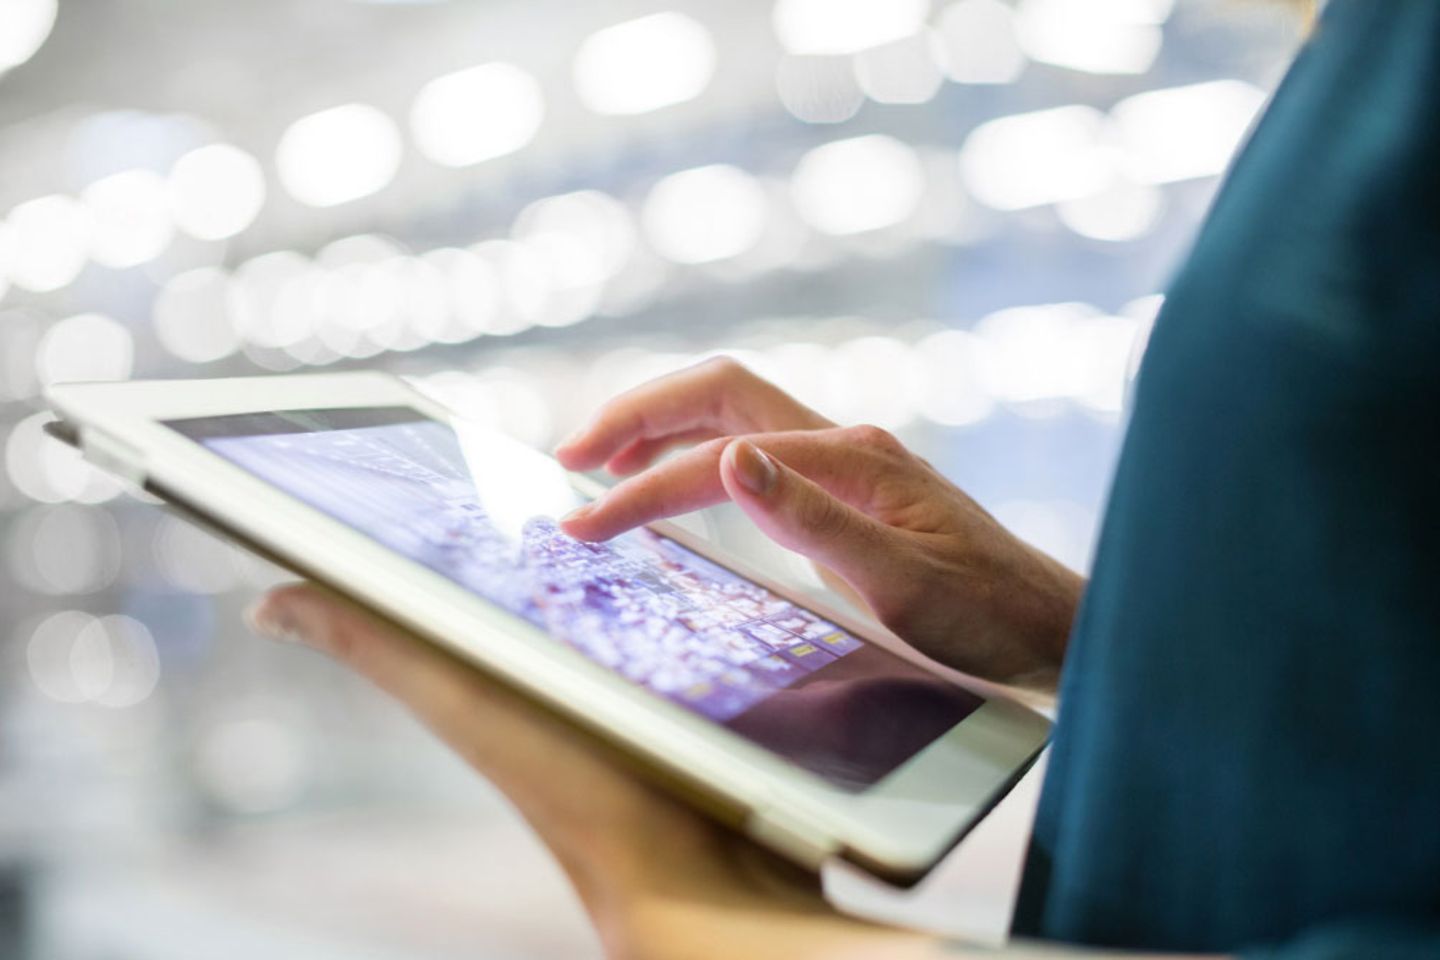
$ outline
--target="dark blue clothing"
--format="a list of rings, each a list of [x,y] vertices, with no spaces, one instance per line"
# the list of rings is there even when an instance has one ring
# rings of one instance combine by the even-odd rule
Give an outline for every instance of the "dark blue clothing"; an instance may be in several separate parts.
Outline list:
[[[1016,934],[1101,945],[1298,958],[1440,958],[1440,0],[1334,0],[1238,161],[1158,319],[1143,368],[1094,570],[1065,666],[1056,736],[1014,924]]]

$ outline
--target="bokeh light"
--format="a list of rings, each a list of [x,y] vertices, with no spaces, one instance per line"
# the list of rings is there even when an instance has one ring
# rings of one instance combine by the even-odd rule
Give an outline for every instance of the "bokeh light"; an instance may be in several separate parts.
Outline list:
[[[263,171],[258,161],[248,153],[230,144],[215,143],[190,151],[179,158],[170,172],[168,184],[170,206],[175,225],[188,235],[204,240],[220,240],[240,234],[253,223],[263,206],[266,198],[266,185]]]
[[[58,290],[73,282],[87,262],[94,236],[94,224],[87,207],[71,197],[55,194],[28,201],[15,207],[8,215],[9,279],[17,287],[40,293]]]
[[[178,359],[191,363],[206,363],[226,357],[235,352],[241,343],[229,313],[229,276],[223,269],[206,267],[178,274],[167,281],[157,296],[153,310],[153,321],[155,333],[162,346]]]
[[[759,240],[765,228],[768,214],[768,200],[763,189],[753,176],[734,166],[719,164],[686,170],[669,176],[657,183],[646,199],[642,214],[642,221],[647,241],[661,255],[677,263],[698,264],[734,257],[752,248]]]
[[[437,163],[452,167],[467,166],[513,153],[533,140],[546,114],[542,88],[532,75],[511,63],[497,62],[476,66],[437,78],[421,89],[410,111],[411,131],[420,152]]]
[[[897,139],[879,134],[831,142],[813,149],[800,159],[793,174],[794,203],[802,218],[820,232],[836,235],[849,235],[883,228],[903,222],[915,212],[926,188],[923,167],[914,149]]]
[[[1106,115],[1089,106],[1072,105],[1004,117],[981,124],[967,138],[960,152],[961,175],[968,190],[981,202],[999,210],[1014,210],[1088,196],[1104,188],[1110,181],[1114,163],[1106,138],[1108,127]]]
[[[597,113],[620,115],[641,114],[694,99],[706,90],[715,70],[716,48],[708,30],[695,19],[677,12],[662,12],[608,27],[588,37],[576,52],[573,70],[574,87],[582,102]]]
[[[783,48],[792,54],[848,54],[897,40],[915,33],[922,27],[929,10],[929,0],[778,0],[774,8],[773,21],[776,34]]]
[[[58,6],[56,0],[7,0],[0,8],[0,73],[25,63],[39,50],[51,33],[56,18]]]
[[[124,380],[130,376],[134,353],[133,338],[128,328],[104,314],[86,313],[63,319],[48,329],[41,340],[35,355],[37,378],[44,385],[68,382]]]
[[[375,107],[360,103],[350,103],[305,116],[291,124],[283,134],[276,149],[276,163],[282,185],[299,202],[316,207],[330,207],[356,200],[378,192],[391,182],[399,168],[403,148],[398,130],[390,118]]]
[[[80,195],[81,202],[86,206],[93,230],[91,256],[97,263],[114,268],[126,268],[145,263],[158,257],[170,243],[174,233],[165,179],[150,170],[131,170],[108,176],[91,184]]]

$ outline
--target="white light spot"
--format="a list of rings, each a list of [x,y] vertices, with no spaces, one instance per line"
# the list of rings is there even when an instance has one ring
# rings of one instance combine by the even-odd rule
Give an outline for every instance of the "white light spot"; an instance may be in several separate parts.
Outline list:
[[[305,760],[304,753],[294,733],[275,720],[258,717],[222,723],[203,737],[196,759],[196,775],[210,796],[225,809],[239,813],[254,814],[280,810],[295,801],[304,785]]]
[[[47,503],[56,503],[71,500],[87,503],[99,503],[117,496],[121,489],[118,481],[87,463],[78,450],[48,436],[43,429],[44,424],[53,418],[48,413],[40,413],[19,421],[6,441],[5,458],[6,469],[15,488],[31,499]]]
[[[33,682],[43,694],[63,703],[91,702],[117,708],[135,705],[148,698],[158,682],[160,666],[154,640],[143,624],[127,616],[115,615],[98,618],[72,610],[52,614],[36,627],[27,646],[27,664]]]
[[[1034,60],[1083,72],[1099,74],[1142,74],[1149,70],[1160,50],[1163,37],[1157,16],[1159,5],[1133,0],[1021,0],[1017,13],[1016,27],[1021,46]]]
[[[985,389],[981,371],[985,365],[986,342],[968,331],[958,330],[945,330],[927,336],[916,343],[914,349],[920,380],[918,405],[921,415],[933,422],[946,426],[966,426],[980,422],[990,416],[994,409],[994,401]]]
[[[510,63],[498,62],[476,66],[437,78],[422,88],[413,104],[410,117],[412,134],[421,153],[444,166],[463,167],[516,152],[532,141],[543,120],[546,110],[540,85],[533,76]]]
[[[646,199],[642,213],[642,222],[647,240],[657,253],[674,262],[693,264],[727,259],[751,249],[760,239],[768,218],[768,201],[763,188],[753,176],[733,166],[718,164],[683,171],[668,176],[655,185]]]
[[[550,261],[557,281],[566,287],[581,287],[604,283],[620,272],[633,254],[636,244],[636,229],[630,214],[623,204],[609,195],[595,190],[585,190],[541,199],[527,206],[516,219],[511,232],[514,239],[525,244]]]
[[[59,595],[85,594],[100,590],[112,583],[118,572],[121,559],[121,546],[118,528],[108,512],[92,507],[62,505],[36,508],[25,512],[12,529],[9,550],[11,565],[17,580],[43,593]]]
[[[954,82],[970,84],[1003,84],[1015,81],[1026,66],[1027,58],[1016,37],[1014,12],[1010,6],[1000,0],[960,0],[946,8],[939,18],[937,28],[942,40],[947,74]]]
[[[220,240],[239,234],[253,223],[263,206],[266,198],[265,176],[259,162],[247,152],[228,144],[218,143],[199,148],[180,157],[172,168],[168,183],[171,212],[177,227],[188,235],[204,240]]]
[[[862,91],[872,100],[886,104],[920,104],[932,100],[943,84],[944,78],[939,62],[943,56],[937,36],[931,31],[925,30],[911,36],[858,53],[854,60],[856,79]]]
[[[13,233],[11,238],[12,254],[8,271],[10,280],[18,287],[34,292],[49,292],[67,286],[79,275],[89,256],[94,230],[94,226],[87,207],[72,198],[60,195],[50,195],[23,203],[13,209],[7,219]]]
[[[1150,233],[1158,221],[1164,206],[1164,199],[1160,189],[1150,184],[1135,182],[1127,177],[1116,175],[1106,187],[1094,194],[1061,202],[1058,207],[1059,217],[1065,225],[1079,235],[1098,240],[1112,242],[1132,241]]]
[[[1266,95],[1261,89],[1239,80],[1221,80],[1146,92],[1122,100],[1113,109],[1126,171],[1140,182],[1165,183],[1221,174],[1265,103]]]
[[[696,99],[707,88],[715,69],[715,46],[708,30],[696,20],[677,12],[662,12],[612,26],[594,33],[581,44],[574,61],[573,78],[577,94],[587,107],[600,114],[633,115]]]
[[[201,268],[180,274],[167,281],[157,297],[153,311],[153,319],[156,336],[164,348],[179,359],[194,363],[205,363],[224,358],[239,348],[239,340],[228,313],[228,274],[218,268]]]
[[[227,293],[227,310],[237,333],[242,339],[263,347],[279,348],[298,342],[308,331],[297,328],[295,314],[287,311],[286,290],[290,283],[312,272],[311,262],[299,253],[281,250],[262,255],[242,264],[230,278]],[[289,296],[293,305],[293,291]]]
[[[925,191],[925,178],[922,165],[914,150],[900,141],[886,135],[872,135],[827,143],[808,152],[797,164],[793,177],[794,204],[801,217],[818,231],[834,235],[851,235],[899,224],[914,214]]]
[[[54,24],[58,8],[56,0],[6,0],[0,7],[0,73],[26,63],[42,46],[50,34]]]
[[[773,13],[773,26],[781,45],[787,52],[795,54],[849,54],[914,34],[923,26],[929,11],[929,0],[778,0]]]
[[[781,103],[790,114],[803,122],[814,124],[831,124],[844,122],[855,116],[866,98],[857,81],[849,58],[837,56],[800,56],[783,56],[776,71],[776,88]]]
[[[116,321],[102,314],[90,313],[69,317],[54,324],[42,337],[35,356],[37,378],[43,384],[48,385],[68,382],[124,380],[130,376],[133,357],[133,339],[128,329]]]
[[[372,105],[353,103],[317,112],[295,121],[282,135],[276,151],[276,161],[281,182],[296,200],[314,207],[334,206],[374,194],[389,184],[399,169],[402,152],[401,136],[390,118]]]
[[[1106,115],[1089,106],[1074,105],[999,118],[980,125],[968,136],[960,152],[961,176],[968,190],[983,204],[1002,210],[1020,209],[1091,195],[1106,187],[1113,173],[1114,161],[1106,139],[1108,131]]]
[[[168,247],[175,231],[169,211],[165,180],[150,170],[131,170],[112,175],[97,181],[83,191],[80,199],[88,209],[93,227],[91,256],[97,263],[117,269],[132,267],[155,259]]]
[[[910,347],[898,339],[878,336],[868,336],[845,342],[829,353],[826,369],[824,410],[840,422],[863,422],[889,429],[899,429],[913,420],[916,414],[916,402],[914,358]]]

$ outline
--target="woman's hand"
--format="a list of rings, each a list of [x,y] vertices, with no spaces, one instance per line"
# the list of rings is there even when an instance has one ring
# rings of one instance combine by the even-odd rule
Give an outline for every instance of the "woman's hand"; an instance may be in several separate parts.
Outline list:
[[[630,476],[600,498],[562,519],[562,529],[576,538],[599,540],[651,521],[732,499],[772,538],[836,573],[869,607],[878,620],[921,652],[969,674],[999,682],[1053,690],[1084,581],[1080,576],[1012,535],[970,498],[885,431],[869,426],[839,428],[729,358],[719,358],[650,382],[610,401],[590,423],[556,450],[560,462],[574,471],[601,467]],[[657,464],[658,456],[677,445],[699,442],[694,448]]]
[[[252,610],[251,621],[257,631],[276,638],[304,642],[346,663],[403,703],[456,752],[507,795],[559,861],[591,917],[610,956],[629,958],[785,958],[885,956],[926,946],[927,938],[842,917],[823,901],[816,880],[708,820],[632,775],[609,747],[537,709],[459,661],[373,617],[321,587],[301,583],[272,591]]]

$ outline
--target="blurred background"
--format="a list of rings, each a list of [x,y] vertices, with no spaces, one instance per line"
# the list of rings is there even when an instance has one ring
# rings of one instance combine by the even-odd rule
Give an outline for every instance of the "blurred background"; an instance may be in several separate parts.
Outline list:
[[[694,0],[352,2],[348,0],[0,0],[0,956],[72,960],[187,957],[583,957],[597,949],[558,873],[501,801],[379,697],[317,657],[250,638],[239,613],[279,572],[196,531],[93,471],[42,433],[44,385],[68,380],[231,376],[374,366],[390,370],[535,445],[550,445],[613,392],[716,351],[735,354],[835,419],[890,427],[1021,534],[1083,570],[1121,435],[1126,392],[1162,291],[1230,159],[1300,38],[1284,5],[1214,0]],[[811,590],[806,571],[720,508],[701,518],[709,534]]]

